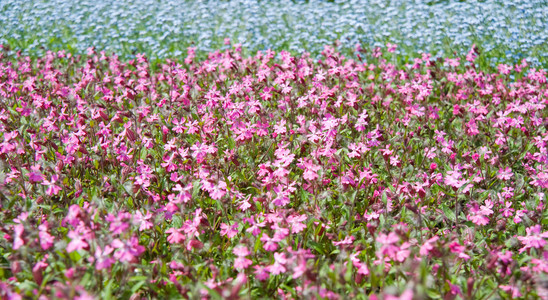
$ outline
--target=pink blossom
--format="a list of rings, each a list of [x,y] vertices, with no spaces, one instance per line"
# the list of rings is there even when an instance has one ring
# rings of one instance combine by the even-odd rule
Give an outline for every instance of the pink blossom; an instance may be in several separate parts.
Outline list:
[[[217,185],[214,185],[213,188],[212,192],[210,192],[210,195],[212,199],[217,200],[221,199],[226,193],[227,191],[227,185],[223,180],[219,181]]]
[[[343,245],[351,245],[355,239],[353,236],[347,236],[341,241],[335,242],[334,240],[333,244],[336,246]]]
[[[44,179],[43,175],[39,172],[31,172],[27,175],[29,176],[29,180],[34,183],[38,182],[42,182]]]
[[[421,256],[425,256],[429,254],[435,248],[434,244],[439,240],[439,237],[438,236],[434,236],[426,241],[421,247],[419,252]]]
[[[95,266],[96,270],[108,269],[114,262],[115,264],[115,259],[111,257],[111,255],[114,250],[110,245],[106,245],[103,250],[99,247],[96,248],[94,256],[95,260]]]
[[[270,273],[274,275],[278,275],[285,272],[286,270],[285,265],[287,262],[287,260],[285,256],[285,253],[274,253],[274,257],[275,261],[273,265],[268,266],[267,269]]]
[[[267,280],[270,276],[266,269],[269,267],[264,267],[256,265],[255,267],[254,265],[255,270],[254,273],[258,281],[263,281]]]
[[[23,239],[24,227],[22,224],[18,224],[14,226],[14,233],[15,235],[13,245],[13,249],[16,250],[17,250],[26,243],[25,242]]]
[[[350,258],[353,265],[357,270],[357,273],[363,275],[367,276],[370,273],[368,268],[366,264],[364,263],[359,259],[356,257],[361,253],[359,252],[355,252],[355,253],[350,255]]]
[[[54,239],[55,239],[48,231],[48,224],[46,221],[45,223],[40,225],[39,228],[39,232],[40,244],[43,250],[47,250],[53,246]]]
[[[278,249],[277,240],[273,238],[271,238],[265,233],[264,233],[260,240],[264,243],[263,246],[263,248],[267,251],[276,251],[277,247]]]
[[[228,238],[232,238],[235,236],[239,233],[238,228],[238,223],[233,223],[235,224],[230,225],[223,223],[221,223],[221,230],[220,232],[221,236],[225,236],[225,234]]]
[[[466,248],[455,241],[456,242],[452,242],[449,246],[451,252],[453,253],[457,253],[459,255],[457,256],[466,260],[470,259],[470,256],[465,253]]]
[[[50,181],[44,180],[43,179],[42,184],[48,186],[48,190],[47,188],[46,193],[48,196],[56,195],[63,189],[55,184],[57,181],[59,177],[58,175],[52,175],[51,179]]]
[[[184,241],[186,238],[184,234],[182,233],[182,229],[170,228],[165,232],[169,234],[168,238],[167,236],[167,241],[172,244],[176,243],[180,243]]]
[[[123,241],[119,239],[115,239],[111,244],[113,248],[117,249],[114,254],[114,258],[115,258],[122,262],[135,262],[136,260],[145,250],[144,246],[139,245],[137,237],[132,236],[129,240]]]
[[[518,251],[521,253],[531,248],[542,249],[546,244],[545,239],[548,239],[548,231],[541,233],[541,225],[537,224],[526,229],[527,236],[519,236],[517,240],[520,240],[524,246]]]
[[[500,169],[498,173],[497,178],[505,181],[511,179],[512,175],[513,177],[512,169],[508,167],[504,168],[506,169]]]
[[[522,296],[522,294],[520,292],[518,287],[511,285],[500,285],[499,288],[500,288],[504,291],[510,294],[512,298],[517,298]]]
[[[413,290],[409,289],[408,289],[404,291],[399,297],[391,295],[386,295],[385,298],[387,300],[412,300],[414,295]]]
[[[70,239],[71,237],[71,242],[67,245],[66,250],[69,253],[79,250],[82,250],[88,248],[89,246],[85,239],[85,235],[82,233],[78,231],[70,230],[67,235]]]

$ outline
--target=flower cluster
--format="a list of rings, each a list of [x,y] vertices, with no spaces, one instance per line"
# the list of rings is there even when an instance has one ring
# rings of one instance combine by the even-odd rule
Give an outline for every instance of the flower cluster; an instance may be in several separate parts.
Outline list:
[[[182,62],[171,58],[154,65],[143,54],[130,61],[89,48],[84,56],[51,51],[36,59],[0,51],[0,219],[2,263],[0,293],[4,299],[38,298],[76,299],[103,298],[258,298],[262,297],[346,299],[364,295],[389,299],[523,297],[540,297],[546,294],[544,279],[548,272],[548,216],[545,203],[548,184],[548,93],[546,71],[532,67],[526,62],[498,65],[499,73],[488,72],[477,66],[478,50],[475,46],[461,57],[434,58],[428,53],[413,59],[411,64],[395,65],[398,45],[358,50],[349,58],[326,45],[319,60],[306,53],[299,56],[267,50],[246,58],[239,45],[210,53],[207,59],[199,60],[191,48]]]

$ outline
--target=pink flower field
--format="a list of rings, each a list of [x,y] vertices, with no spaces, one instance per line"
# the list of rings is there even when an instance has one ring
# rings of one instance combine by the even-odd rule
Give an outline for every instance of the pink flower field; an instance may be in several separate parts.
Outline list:
[[[266,51],[242,58],[240,44],[200,61],[190,47],[185,60],[149,61],[143,54],[129,61],[89,48],[87,55],[76,56],[60,51],[33,59],[0,51],[0,299],[257,299],[548,299],[548,213],[545,205],[548,188],[548,93],[546,70],[531,68],[527,62],[482,70],[474,63],[480,52],[475,47],[460,56],[434,59],[428,54],[410,59],[408,65],[395,64],[397,44],[365,50],[358,46],[352,58],[342,56],[334,47],[326,46],[320,59]]]

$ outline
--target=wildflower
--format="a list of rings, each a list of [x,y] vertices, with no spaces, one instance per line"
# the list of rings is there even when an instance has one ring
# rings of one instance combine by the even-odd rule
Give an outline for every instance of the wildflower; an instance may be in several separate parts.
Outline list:
[[[268,266],[267,269],[271,274],[275,275],[279,275],[280,273],[284,273],[286,270],[285,265],[287,262],[287,258],[285,257],[285,253],[274,253],[274,257],[275,261],[273,265]]]
[[[71,237],[71,242],[67,245],[66,250],[69,253],[79,250],[87,249],[89,246],[86,240],[85,234],[83,232],[71,230],[67,235],[70,239]]]
[[[517,240],[520,240],[524,246],[519,251],[520,254],[530,248],[541,249],[546,245],[545,239],[548,239],[548,231],[541,233],[541,227],[539,224],[526,228],[527,236],[519,236]]]
[[[225,234],[228,238],[232,238],[238,234],[238,223],[235,223],[231,225],[227,225],[226,223],[221,223],[221,230],[220,232],[221,236],[225,236]]]
[[[517,298],[522,296],[522,295],[519,290],[519,288],[513,285],[499,285],[499,289],[500,288],[504,291],[510,294],[512,298]]]
[[[170,228],[165,232],[169,234],[168,238],[167,236],[167,241],[172,244],[176,243],[180,243],[186,239],[185,235],[182,233],[182,229]]]
[[[266,233],[264,233],[260,240],[263,242],[264,242],[263,247],[266,251],[270,251],[272,252],[277,250],[278,247],[277,242],[279,241],[274,238],[270,238]]]
[[[48,186],[48,190],[47,188],[46,193],[48,196],[56,195],[63,189],[55,184],[57,181],[59,177],[58,175],[52,175],[51,179],[50,181],[44,180],[42,181],[42,185],[44,185]]]
[[[39,228],[39,235],[41,248],[44,250],[47,250],[53,246],[53,242],[55,238],[48,232],[48,223],[46,222],[37,227]]]
[[[350,258],[352,263],[355,268],[357,269],[357,273],[365,276],[369,275],[369,271],[366,264],[361,261],[357,257],[360,253],[361,252],[356,252],[352,254],[351,253]]]
[[[110,245],[106,245],[102,250],[101,247],[97,247],[94,254],[94,261],[96,270],[108,269],[111,265],[115,263],[115,260],[111,255],[114,250]]]
[[[137,258],[145,251],[145,247],[140,245],[139,245],[137,237],[133,236],[127,241],[122,241],[119,239],[114,239],[110,246],[118,250],[114,253],[114,257],[122,262],[135,262]]]
[[[504,168],[506,169],[500,169],[498,173],[497,178],[505,181],[510,179],[513,176],[512,169],[508,167]]]
[[[252,263],[252,261],[246,258],[244,258],[250,254],[250,253],[246,246],[238,246],[233,249],[233,255],[234,253],[237,257],[234,262],[234,268],[238,269],[243,270],[249,267]]]
[[[40,173],[40,165],[33,165],[35,166],[31,167],[32,171],[28,175],[30,182],[37,183],[39,183],[43,181],[44,180],[44,176]]]
[[[268,271],[267,273],[267,268],[269,267],[264,267],[256,265],[255,267],[254,265],[255,271],[254,270],[255,278],[260,281],[264,281],[268,279],[270,276]]]
[[[434,243],[436,242],[440,239],[439,238],[438,236],[434,236],[426,241],[420,248],[420,250],[419,252],[421,256],[425,256],[429,254],[434,248],[435,250]]]
[[[470,258],[470,256],[463,252],[467,249],[466,248],[455,241],[456,242],[452,242],[449,246],[451,252],[454,253],[458,253],[458,257],[462,258],[465,260],[471,259]]]

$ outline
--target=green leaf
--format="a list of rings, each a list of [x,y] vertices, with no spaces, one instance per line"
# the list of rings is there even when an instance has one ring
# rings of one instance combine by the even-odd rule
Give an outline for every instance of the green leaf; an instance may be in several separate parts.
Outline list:
[[[254,252],[256,253],[259,249],[261,245],[261,242],[259,238],[257,238],[254,246]]]
[[[145,283],[146,285],[146,276],[135,276],[138,277],[145,277],[145,279],[140,281],[131,288],[132,295],[133,294],[135,294]],[[134,277],[129,280],[131,281],[136,277]]]
[[[442,207],[442,209],[446,216],[448,220],[453,221],[457,220],[456,219],[456,216],[454,211],[451,209],[447,207]]]
[[[77,262],[81,259],[81,255],[77,252],[79,251],[74,251],[68,254],[72,261]]]
[[[427,296],[431,299],[440,299],[441,297],[441,296],[436,290],[432,289],[427,289],[426,292]]]
[[[107,300],[112,299],[112,286],[114,282],[114,279],[110,279],[112,280],[109,280],[107,285],[101,294],[101,298]]]
[[[172,218],[172,224],[171,222],[172,227],[176,228],[180,228],[181,227],[183,222],[181,216],[177,215],[173,215]]]
[[[130,282],[135,281],[145,281],[149,278],[147,276],[141,275],[135,275],[137,276],[132,276],[129,280]]]
[[[310,248],[321,254],[325,255],[326,253],[324,249],[323,248],[322,244],[312,241],[308,241],[307,244],[308,248]]]
[[[235,142],[232,137],[228,137],[228,145],[229,149],[234,149],[235,147]]]

